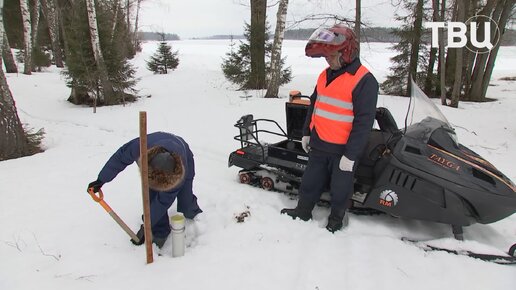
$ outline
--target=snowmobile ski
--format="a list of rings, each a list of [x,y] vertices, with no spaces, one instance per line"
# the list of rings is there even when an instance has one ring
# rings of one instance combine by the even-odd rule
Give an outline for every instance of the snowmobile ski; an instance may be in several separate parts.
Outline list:
[[[402,241],[415,246],[427,252],[436,251],[444,252],[461,256],[465,256],[482,260],[488,262],[504,265],[516,265],[516,256],[510,256],[511,249],[509,251],[509,255],[506,256],[489,254],[478,253],[470,251],[464,250],[457,250],[440,247],[432,245],[425,241],[421,241],[403,237],[401,239]]]

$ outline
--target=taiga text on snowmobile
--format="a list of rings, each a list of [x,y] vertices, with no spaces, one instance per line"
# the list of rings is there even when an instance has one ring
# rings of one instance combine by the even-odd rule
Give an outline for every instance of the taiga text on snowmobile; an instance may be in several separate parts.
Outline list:
[[[477,223],[490,224],[516,213],[516,196],[514,183],[491,164],[473,151],[458,143],[454,130],[439,110],[417,86],[414,82],[409,110],[404,130],[399,128],[387,108],[377,108],[376,119],[379,129],[372,129],[367,147],[359,162],[355,176],[355,193],[352,198],[354,206],[378,210],[394,216],[437,222],[451,225],[456,239],[463,239],[462,227]],[[286,133],[276,121],[267,119],[256,119],[251,115],[244,115],[235,125],[239,130],[239,135],[235,136],[242,146],[229,155],[229,166],[234,165],[243,169],[239,172],[240,183],[259,185],[265,189],[296,193],[300,183],[302,174],[307,165],[308,155],[301,148],[302,128],[310,102],[298,94],[292,94],[286,105]],[[281,142],[266,144],[260,138],[264,133],[277,135],[284,138]],[[265,130],[258,128],[271,123],[277,130]]]

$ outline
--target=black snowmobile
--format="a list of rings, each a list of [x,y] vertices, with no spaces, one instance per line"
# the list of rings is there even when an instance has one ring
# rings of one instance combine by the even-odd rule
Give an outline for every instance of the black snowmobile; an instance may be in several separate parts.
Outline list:
[[[355,177],[355,193],[352,198],[354,207],[373,209],[395,216],[443,223],[451,225],[455,239],[463,240],[462,227],[477,223],[487,224],[495,222],[516,213],[516,199],[515,186],[512,181],[487,161],[473,151],[458,143],[454,130],[433,102],[413,83],[413,89],[404,129],[399,129],[389,110],[385,108],[378,108],[376,114],[376,122],[379,128],[372,130],[368,144],[359,162]],[[309,104],[309,99],[297,93],[291,93],[290,100],[286,104],[287,133],[274,120],[262,119],[254,119],[252,115],[243,116],[235,125],[239,130],[239,134],[234,138],[241,142],[241,147],[229,155],[229,166],[234,165],[243,169],[239,173],[241,183],[259,185],[265,189],[296,193],[299,186],[302,174],[307,164],[308,156],[301,147],[302,128]],[[258,137],[264,133],[284,137],[281,142],[266,144]],[[268,130],[258,129],[265,123],[271,123],[278,130]],[[322,199],[328,200],[327,196],[323,195]]]

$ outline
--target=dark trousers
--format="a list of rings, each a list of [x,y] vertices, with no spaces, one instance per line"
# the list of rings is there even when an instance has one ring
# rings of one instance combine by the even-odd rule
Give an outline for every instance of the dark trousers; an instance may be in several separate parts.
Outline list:
[[[180,190],[171,192],[158,192],[151,189],[149,191],[149,195],[151,202],[151,220],[153,236],[161,238],[168,236],[171,231],[169,221],[168,209],[173,203],[177,196],[177,211],[183,213],[186,218],[192,219],[197,214],[202,212],[198,205],[196,196],[192,192],[193,178],[191,179],[186,179]]]
[[[337,212],[345,208],[349,199],[352,195],[353,189],[353,177],[354,173],[340,170],[339,163],[342,156],[312,149],[309,154],[309,158],[307,167],[304,172],[299,190],[300,198],[305,200],[314,204],[319,200],[322,193],[329,188],[331,196],[331,210]]]

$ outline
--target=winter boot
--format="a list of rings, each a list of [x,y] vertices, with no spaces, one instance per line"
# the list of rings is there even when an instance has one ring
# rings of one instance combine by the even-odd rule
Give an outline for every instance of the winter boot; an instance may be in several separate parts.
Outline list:
[[[326,227],[326,229],[332,233],[333,233],[343,228],[347,227],[347,226],[349,222],[349,218],[347,214],[346,213],[346,208],[338,210],[332,209],[330,215],[328,219],[328,223]]]
[[[135,245],[141,245],[145,243],[144,228],[142,224],[139,230],[136,235],[138,237],[139,241],[137,243],[135,240],[131,239],[130,241]],[[168,235],[164,237],[157,237],[153,235],[153,239],[152,240],[154,244],[155,244],[161,249],[165,243],[168,237]]]
[[[157,247],[161,249],[165,243],[168,237],[168,236],[164,237],[153,237],[153,243],[156,244]]]
[[[296,208],[290,209],[285,208],[281,210],[281,214],[286,214],[293,218],[294,219],[299,218],[304,221],[309,221],[312,217],[312,211],[315,205],[315,203],[311,202],[309,202],[303,199],[299,199],[298,204]]]

